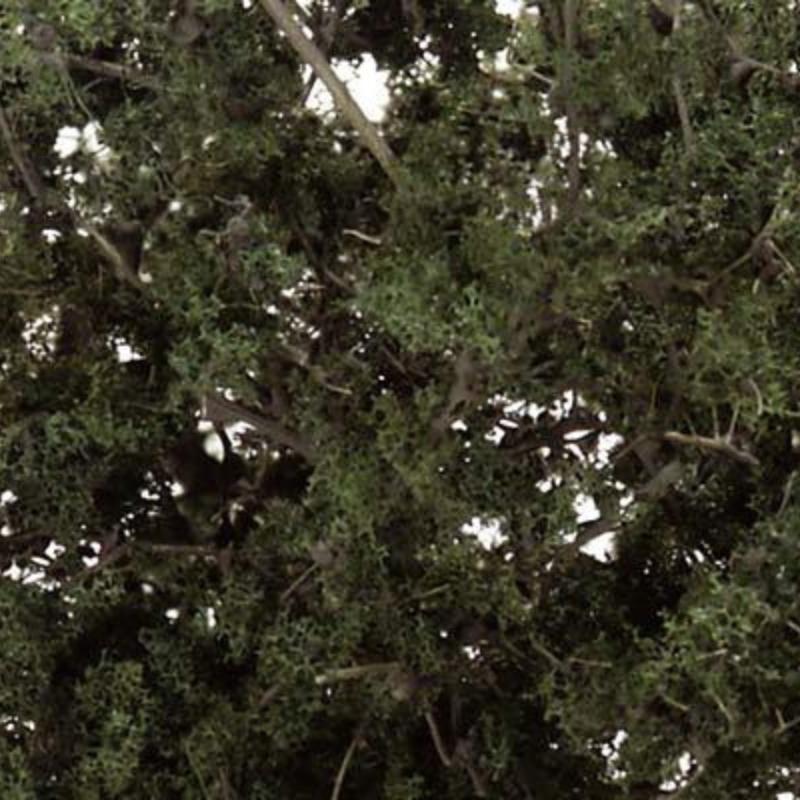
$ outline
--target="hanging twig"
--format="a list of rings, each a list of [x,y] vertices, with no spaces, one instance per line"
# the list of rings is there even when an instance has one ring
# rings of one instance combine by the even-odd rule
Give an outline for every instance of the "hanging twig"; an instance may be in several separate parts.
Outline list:
[[[402,176],[394,155],[381,137],[375,125],[369,121],[344,84],[336,75],[321,51],[305,34],[281,0],[261,0],[261,5],[287,37],[291,45],[299,55],[313,70],[329,91],[340,111],[360,135],[367,147],[396,187],[400,187],[402,183]]]
[[[426,711],[424,716],[429,728],[436,751],[443,765],[447,768],[451,768],[453,763],[451,758],[447,752],[435,719],[430,711]]]
[[[354,755],[355,751],[361,742],[363,737],[363,733],[367,723],[367,716],[365,716],[358,725],[338,771],[331,796],[331,800],[339,800],[345,776]]]

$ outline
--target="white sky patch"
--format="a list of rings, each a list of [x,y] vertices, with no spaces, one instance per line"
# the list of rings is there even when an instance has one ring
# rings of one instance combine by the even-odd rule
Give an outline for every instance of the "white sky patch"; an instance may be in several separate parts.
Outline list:
[[[601,749],[601,753],[606,760],[610,778],[617,780],[622,779],[626,776],[624,772],[616,767],[620,754],[620,749],[628,737],[628,733],[620,728],[611,741],[602,745]]]
[[[22,570],[15,561],[12,561],[8,568],[1,573],[2,577],[6,577],[15,582],[20,580],[22,576]]]
[[[693,760],[691,753],[687,751],[679,756],[677,763],[677,768],[676,772],[672,778],[666,780],[659,786],[659,790],[665,792],[676,792],[685,781],[692,768]]]
[[[122,364],[134,361],[142,360],[144,356],[136,350],[121,337],[111,335],[108,340],[108,343],[115,351],[118,362]]]
[[[13,491],[7,489],[0,492],[0,507],[13,504],[13,503],[17,502],[18,498]]]
[[[347,61],[333,61],[332,66],[336,74],[346,85],[368,119],[374,122],[379,122],[383,120],[390,98],[387,82],[389,71],[379,70],[372,55],[365,54],[361,63],[357,66]],[[316,81],[306,105],[320,115],[326,115],[333,110],[334,104],[329,92],[321,81]]]
[[[114,154],[110,147],[101,141],[102,127],[96,120],[91,120],[82,129],[72,126],[64,126],[59,129],[53,148],[61,159],[67,159],[79,152],[82,152],[91,157],[100,168],[105,168],[109,166]]]
[[[581,552],[601,562],[606,563],[613,561],[616,556],[616,543],[617,531],[609,531],[597,537],[579,549]]]
[[[620,435],[615,433],[609,434],[601,434],[598,438],[595,454],[595,465],[598,467],[606,467],[610,462],[610,453],[617,448],[624,442],[624,438]]]
[[[462,650],[470,661],[473,661],[479,657],[481,651],[479,647],[472,645],[464,645]]]
[[[517,17],[523,9],[524,4],[523,0],[495,0],[495,9],[497,13],[509,15],[513,17]]]
[[[508,541],[508,536],[502,531],[506,521],[501,518],[483,518],[475,516],[461,527],[461,532],[463,535],[475,537],[484,549],[491,550],[496,548]]]
[[[593,497],[583,493],[579,493],[574,500],[573,507],[576,513],[578,524],[598,520],[601,515],[599,510]]]
[[[223,462],[225,458],[224,444],[221,437],[214,431],[207,433],[203,441],[203,449],[208,456],[219,463]]]
[[[49,313],[44,313],[34,320],[29,320],[25,325],[22,332],[22,337],[28,351],[34,359],[41,360],[52,354],[55,350],[57,334],[55,319],[59,311],[58,307],[54,306]]]
[[[205,621],[207,626],[210,631],[216,628],[218,623],[217,624],[216,610],[210,606],[205,609]]]
[[[66,551],[65,547],[54,540],[51,540],[44,552],[45,556],[52,561],[56,559]]]

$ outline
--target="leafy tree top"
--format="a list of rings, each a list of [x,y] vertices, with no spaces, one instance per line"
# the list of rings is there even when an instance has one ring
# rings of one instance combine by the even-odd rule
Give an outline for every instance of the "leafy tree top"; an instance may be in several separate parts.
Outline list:
[[[373,0],[237,3],[208,0],[116,4],[71,0],[11,1],[0,10],[0,226],[0,539],[3,675],[0,685],[0,793],[7,798],[439,798],[768,798],[797,787],[800,708],[799,507],[796,501],[798,389],[798,18],[790,3],[540,0],[512,20],[487,0]],[[389,73],[392,101],[380,126],[368,121],[328,66],[367,55]],[[304,105],[316,79],[332,89],[338,112],[322,118]],[[500,533],[488,548],[465,531],[471,519]],[[607,559],[586,554],[602,535],[614,537]],[[575,509],[588,503],[598,511],[587,521]]]

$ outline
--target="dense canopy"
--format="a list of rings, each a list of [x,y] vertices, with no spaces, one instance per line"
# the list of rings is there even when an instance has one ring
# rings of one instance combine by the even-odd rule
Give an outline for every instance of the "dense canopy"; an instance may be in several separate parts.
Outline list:
[[[0,9],[0,653],[0,798],[457,799],[479,796],[508,800],[769,798],[800,789],[800,486],[799,325],[800,15],[789,0],[537,0],[507,15],[490,0],[151,0],[9,0]],[[391,100],[381,122],[368,121],[328,67],[370,62],[387,74]],[[306,102],[325,83],[334,95],[333,111],[320,112]]]

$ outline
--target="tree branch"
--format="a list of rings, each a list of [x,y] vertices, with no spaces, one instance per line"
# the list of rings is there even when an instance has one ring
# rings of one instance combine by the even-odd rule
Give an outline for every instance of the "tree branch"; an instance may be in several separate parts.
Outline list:
[[[46,189],[37,171],[26,155],[17,141],[4,108],[0,107],[0,132],[13,163],[29,194],[34,201],[45,204]]]
[[[82,70],[107,78],[127,82],[154,89],[160,88],[159,82],[153,77],[143,73],[131,67],[113,62],[68,53],[52,52],[44,52],[39,54],[40,61],[45,64],[61,70],[67,69]]]
[[[564,0],[563,13],[564,37],[564,45],[567,52],[568,62],[564,68],[562,82],[565,94],[567,126],[567,133],[569,145],[569,150],[567,166],[569,212],[574,208],[579,198],[581,186],[580,165],[580,133],[577,106],[573,94],[575,89],[574,80],[574,65],[570,62],[577,57],[577,21],[579,0]]]
[[[356,749],[362,740],[364,728],[366,727],[367,717],[364,717],[358,725],[338,771],[331,796],[331,800],[338,800],[340,796],[345,776],[354,755]]]
[[[226,399],[221,395],[215,392],[208,392],[202,398],[201,411],[203,416],[212,422],[224,424],[240,421],[244,422],[251,426],[259,433],[264,435],[276,443],[290,448],[311,463],[315,460],[316,454],[314,445],[300,434],[283,426],[277,421],[252,411],[237,403]]]
[[[711,451],[751,466],[757,466],[760,462],[755,456],[743,450],[736,448],[726,439],[722,437],[711,437],[683,434],[679,432],[671,431],[663,433],[664,440],[676,445],[692,446]]]
[[[305,34],[281,0],[261,0],[261,4],[279,28],[287,37],[291,45],[302,59],[308,64],[330,92],[338,108],[361,137],[368,148],[395,186],[399,188],[402,184],[402,175],[394,155],[381,137],[376,127],[369,121],[344,84],[336,75],[321,51]]]

